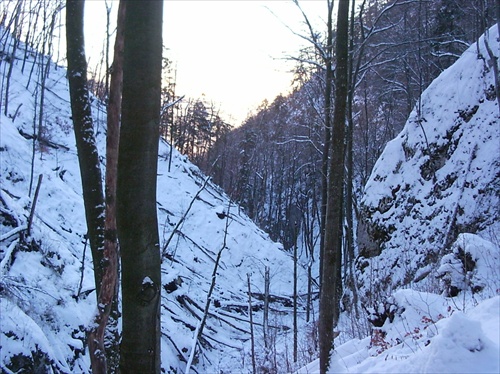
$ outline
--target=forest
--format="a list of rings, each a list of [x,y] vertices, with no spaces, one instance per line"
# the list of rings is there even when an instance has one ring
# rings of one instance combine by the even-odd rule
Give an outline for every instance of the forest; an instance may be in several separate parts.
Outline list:
[[[206,97],[192,98],[177,92],[175,68],[162,41],[162,2],[106,2],[108,28],[101,66],[94,71],[87,65],[83,32],[85,0],[10,0],[0,4],[1,138],[0,282],[1,372],[185,373],[226,372],[270,373],[395,372],[453,372],[463,367],[468,372],[498,372],[498,325],[500,245],[497,232],[500,228],[500,5],[498,0],[325,0],[324,29],[315,29],[299,0],[291,0],[303,19],[304,30],[289,30],[306,43],[298,55],[286,57],[295,64],[290,90],[271,101],[264,100],[240,125],[226,121],[222,108]],[[112,6],[118,6],[116,31],[109,29]],[[468,365],[450,358],[463,348]],[[454,337],[459,328],[467,337]]]

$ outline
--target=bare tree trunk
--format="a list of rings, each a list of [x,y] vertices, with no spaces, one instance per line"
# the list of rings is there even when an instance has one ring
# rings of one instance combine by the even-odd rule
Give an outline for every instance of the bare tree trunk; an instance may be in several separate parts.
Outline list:
[[[298,350],[298,321],[297,319],[298,305],[297,301],[298,297],[298,290],[297,286],[298,276],[298,264],[297,237],[295,236],[293,251],[294,267],[293,292],[293,360],[295,364],[297,362]]]
[[[104,241],[104,202],[101,173],[98,154],[96,146],[91,113],[91,107],[87,85],[87,69],[84,46],[83,27],[84,0],[67,0],[66,7],[66,22],[68,77],[71,101],[72,116],[79,161],[88,233],[94,266],[94,276],[97,298],[102,278],[102,265]]]
[[[18,26],[19,22],[19,18],[21,11],[21,2],[18,2],[16,5],[14,12],[15,12],[14,19],[14,30],[12,38],[13,39],[12,52],[6,79],[5,97],[4,116],[8,116],[9,93],[10,89],[10,84],[13,68],[16,58],[15,56],[19,42],[17,35]]]
[[[347,102],[347,109],[348,127],[346,139],[346,189],[345,200],[346,198],[345,210],[347,227],[346,228],[346,261],[347,265],[345,271],[347,275],[346,279],[350,286],[353,297],[352,304],[357,318],[358,316],[358,310],[357,306],[358,302],[357,291],[354,276],[354,206],[353,185],[354,181],[353,176],[353,170],[354,166],[353,159],[353,135],[354,129],[353,106],[353,100],[357,77],[357,73],[354,68],[354,32],[355,10],[355,2],[352,2],[351,11],[350,27],[349,50],[349,70],[348,74],[349,80],[349,90]]]
[[[43,127],[45,95],[45,88],[47,79],[49,75],[51,61],[52,49],[52,44],[53,32],[55,25],[57,14],[59,12],[59,8],[56,8],[53,13],[51,19],[48,30],[45,35],[45,39],[42,43],[43,46],[42,51],[41,62],[42,69],[41,73],[40,90],[40,108],[39,113],[38,136],[39,140],[43,138]],[[45,43],[48,42],[47,51],[45,49]],[[43,65],[43,61],[46,60],[44,67]]]
[[[340,298],[342,290],[341,277],[341,268],[343,225],[343,200],[344,169],[345,165],[344,154],[346,108],[348,89],[348,52],[349,0],[344,0],[339,2],[337,25],[336,53],[337,59],[335,81],[335,104],[332,137],[332,152],[330,162],[327,208],[327,214],[325,228],[325,239],[323,257],[323,274],[320,301],[319,335],[320,341],[320,373],[326,373],[329,367],[330,353],[333,347],[333,329],[337,324],[340,311]]]
[[[106,162],[105,191],[105,202],[106,206],[105,217],[104,255],[106,261],[103,271],[103,279],[101,284],[98,304],[99,308],[92,328],[89,332],[88,341],[93,373],[113,373],[117,371],[119,359],[119,340],[117,325],[119,315],[117,295],[118,281],[118,247],[116,231],[116,194],[117,172],[119,137],[123,67],[124,20],[126,7],[126,2],[121,1],[119,5],[116,37],[114,49],[114,58],[107,114]],[[105,344],[105,333],[108,329],[108,339]],[[102,354],[94,354],[98,351]]]
[[[269,301],[270,279],[270,268],[267,266],[265,266],[264,287],[264,300],[263,323],[263,333],[264,343],[266,350],[266,357],[270,347],[268,334],[269,326]]]
[[[247,275],[248,297],[249,319],[250,326],[251,340],[251,349],[252,369],[252,373],[255,374],[257,373],[256,369],[255,348],[254,336],[253,317],[252,303],[251,288],[251,276],[249,272]]]
[[[120,369],[121,373],[159,373],[161,368],[160,355],[160,340],[161,336],[160,323],[161,264],[156,204],[157,172],[161,93],[162,43],[162,27],[163,1],[128,1],[125,20],[123,75],[122,120],[120,135],[117,188],[117,226],[121,252],[122,270],[123,333],[121,346]]]
[[[26,236],[29,237],[31,234],[31,229],[35,211],[36,205],[38,198],[39,192],[43,178],[43,174],[40,174],[38,180],[37,186],[35,192],[31,208],[26,232]]]
[[[333,28],[332,24],[333,6],[333,0],[328,2],[327,31],[327,40],[325,62],[325,80],[324,103],[324,121],[325,133],[322,160],[322,185],[321,189],[322,193],[321,197],[320,248],[319,258],[320,268],[320,293],[323,282],[323,263],[325,243],[324,242],[326,226],[327,205],[328,193],[328,182],[329,166],[330,148],[332,140],[331,134],[332,126],[332,94],[333,88],[332,84],[333,76],[333,68],[332,64],[333,54]]]
[[[217,255],[213,270],[211,280],[211,284],[207,296],[204,308],[204,312],[201,320],[198,325],[194,335],[194,340],[190,355],[188,362],[186,366],[185,374],[189,374],[191,366],[195,353],[198,342],[202,336],[203,332],[209,312],[210,305],[211,303],[213,290],[215,289],[217,273],[219,266],[220,261],[223,250],[226,248],[227,244],[228,229],[230,221],[229,222],[230,217],[229,214],[231,201],[228,206],[228,211],[227,211],[225,227],[223,242],[222,246]]]

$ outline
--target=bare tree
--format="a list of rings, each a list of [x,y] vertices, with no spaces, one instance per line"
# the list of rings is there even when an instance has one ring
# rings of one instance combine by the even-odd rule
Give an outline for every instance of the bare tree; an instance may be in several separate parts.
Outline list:
[[[343,234],[343,208],[344,196],[343,192],[345,163],[344,152],[346,113],[348,90],[348,39],[349,17],[349,0],[339,2],[337,21],[336,46],[336,55],[337,59],[335,77],[335,104],[332,134],[332,148],[328,179],[328,194],[326,214],[324,247],[322,267],[323,271],[320,298],[319,334],[320,356],[320,373],[326,373],[329,367],[330,353],[333,347],[333,329],[337,324],[340,313],[340,299],[342,290],[341,265]]]
[[[156,195],[161,89],[162,49],[162,25],[163,3],[159,1],[134,2],[127,2],[125,20],[122,111],[118,164],[117,195],[117,227],[121,251],[122,269],[123,332],[121,346],[120,369],[121,373],[160,373],[160,320],[161,264],[156,204]]]
[[[114,49],[114,58],[109,97],[107,115],[106,160],[105,191],[105,222],[104,255],[106,262],[103,272],[103,277],[100,289],[98,304],[98,312],[88,336],[89,349],[93,373],[117,373],[119,357],[119,339],[117,327],[119,313],[117,296],[118,280],[118,247],[116,229],[116,189],[120,117],[123,68],[124,20],[126,9],[126,2],[121,1],[119,5],[116,37]],[[107,327],[110,339],[105,342],[105,333]],[[107,324],[111,316],[111,324]],[[109,7],[106,11],[109,15]]]
[[[99,294],[99,288],[102,278],[102,274],[104,239],[104,200],[102,184],[102,178],[91,113],[91,107],[87,85],[87,65],[85,55],[83,31],[84,0],[67,0],[66,7],[66,32],[67,44],[68,78],[71,102],[71,108],[80,169],[87,227],[94,266],[94,276],[97,298]]]

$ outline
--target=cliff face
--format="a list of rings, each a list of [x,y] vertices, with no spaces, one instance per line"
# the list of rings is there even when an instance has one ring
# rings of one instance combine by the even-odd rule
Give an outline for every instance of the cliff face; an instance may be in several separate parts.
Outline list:
[[[496,24],[463,54],[457,62],[438,77],[421,96],[421,101],[412,112],[402,132],[388,144],[375,166],[364,192],[358,229],[359,256],[357,260],[358,277],[362,300],[369,304],[374,296],[386,296],[394,289],[411,284],[413,288],[428,290],[437,286],[436,269],[442,257],[448,254],[460,233],[474,233],[494,243],[498,253],[498,238],[494,237],[500,226],[500,110],[495,90],[493,63],[486,49],[487,42],[495,55],[499,55],[498,31]]]

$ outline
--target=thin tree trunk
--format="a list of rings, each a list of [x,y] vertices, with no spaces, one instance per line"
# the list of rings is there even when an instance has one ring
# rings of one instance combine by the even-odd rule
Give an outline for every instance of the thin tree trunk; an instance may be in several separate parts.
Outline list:
[[[349,89],[347,105],[347,109],[348,127],[346,141],[346,170],[347,174],[346,179],[346,192],[345,196],[346,200],[345,209],[347,227],[346,270],[347,278],[350,285],[353,298],[352,302],[356,317],[359,316],[357,305],[358,301],[357,291],[354,276],[354,212],[353,203],[354,199],[353,192],[353,139],[354,126],[353,111],[353,100],[357,76],[354,70],[354,32],[355,2],[352,2],[351,11],[350,27],[349,50]]]
[[[264,300],[263,323],[263,333],[264,343],[266,350],[266,357],[270,346],[268,334],[269,326],[269,302],[270,280],[270,268],[267,266],[265,266],[264,287]]]
[[[161,368],[160,355],[160,316],[161,264],[156,203],[158,151],[160,114],[162,53],[162,27],[163,1],[128,1],[125,20],[123,75],[122,120],[120,135],[117,188],[117,218],[118,238],[120,243],[122,272],[123,331],[121,347],[120,368],[121,373],[159,373]]]
[[[298,350],[298,322],[297,318],[298,306],[298,290],[297,286],[298,276],[298,265],[297,236],[294,231],[294,241],[293,254],[294,264],[293,295],[293,360],[295,364],[297,362]]]
[[[118,316],[119,316],[117,295],[118,277],[118,247],[116,231],[116,191],[119,135],[123,70],[123,33],[126,2],[121,1],[119,5],[116,37],[114,49],[114,58],[107,114],[106,163],[105,190],[105,202],[106,206],[105,217],[104,255],[106,261],[104,268],[98,303],[98,312],[94,320],[93,328],[89,331],[88,338],[89,349],[93,373],[113,373],[117,371],[119,359],[119,335],[117,329]],[[104,338],[106,329],[110,338],[105,344]],[[98,351],[102,354],[94,354]]]
[[[67,44],[68,78],[71,101],[71,108],[82,183],[83,195],[88,234],[94,266],[94,277],[98,299],[102,275],[102,266],[104,242],[104,201],[101,172],[95,139],[91,114],[91,107],[87,85],[87,68],[84,45],[83,28],[84,0],[67,0],[66,7],[66,34]]]
[[[320,341],[320,372],[324,374],[328,371],[331,351],[333,347],[333,329],[337,324],[340,311],[340,298],[342,290],[341,277],[341,268],[343,220],[344,155],[346,107],[348,89],[348,54],[349,0],[344,0],[339,2],[337,25],[336,54],[337,58],[335,82],[336,87],[332,137],[332,152],[330,162],[327,207],[327,214],[325,228],[325,239],[323,257],[323,274],[320,301],[319,335]]]
[[[252,369],[252,373],[255,374],[257,373],[256,369],[255,348],[254,334],[253,317],[252,303],[251,288],[251,276],[249,272],[247,275],[248,297],[249,319],[250,326],[251,340],[251,349]]]
[[[35,211],[36,205],[38,198],[39,192],[43,178],[43,174],[40,174],[38,180],[37,186],[35,192],[31,208],[26,232],[26,236],[29,237],[31,234],[31,229]]]
[[[320,234],[320,250],[319,257],[320,269],[319,273],[320,283],[320,293],[323,282],[323,261],[325,244],[324,242],[325,236],[327,208],[328,190],[329,159],[330,155],[330,147],[332,140],[331,134],[332,126],[332,119],[331,121],[332,110],[331,106],[332,100],[332,92],[333,88],[332,84],[333,76],[332,64],[333,54],[333,28],[332,24],[333,6],[333,1],[328,0],[328,6],[327,29],[327,40],[325,62],[325,80],[324,103],[324,121],[325,133],[322,160],[322,175],[321,198],[321,211]]]
[[[213,290],[215,289],[217,273],[219,266],[220,261],[223,250],[227,247],[227,241],[229,222],[230,224],[229,218],[230,204],[229,202],[226,218],[225,228],[223,242],[222,246],[219,251],[217,255],[213,270],[211,280],[211,284],[207,296],[204,308],[204,312],[201,320],[198,325],[194,335],[194,340],[190,355],[188,362],[186,366],[185,374],[189,374],[191,366],[195,353],[198,342],[202,336],[203,332],[209,312],[210,305],[211,303]]]
[[[9,93],[10,89],[10,82],[14,64],[16,60],[16,53],[19,42],[17,35],[20,11],[20,7],[21,3],[16,4],[14,20],[14,31],[12,37],[13,41],[12,52],[6,79],[5,97],[4,116],[8,116]]]
[[[57,14],[59,12],[59,8],[56,8],[53,13],[50,22],[48,31],[46,33],[46,39],[42,43],[43,46],[42,51],[41,65],[42,67],[40,87],[40,109],[38,129],[38,140],[43,139],[43,125],[45,101],[45,92],[46,82],[49,75],[51,61],[52,49],[52,44],[53,32],[55,25]],[[47,52],[45,52],[45,42],[48,41]],[[46,60],[45,66],[43,66],[43,61]]]

